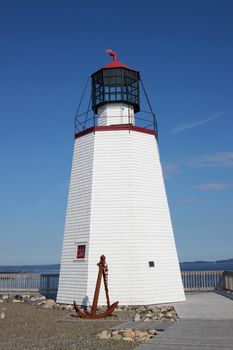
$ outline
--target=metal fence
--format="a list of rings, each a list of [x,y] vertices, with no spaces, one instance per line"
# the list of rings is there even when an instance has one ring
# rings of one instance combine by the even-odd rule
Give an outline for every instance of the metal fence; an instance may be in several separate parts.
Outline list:
[[[22,273],[0,273],[0,294],[11,294],[13,295],[17,293],[24,294],[22,293],[28,294],[39,293],[45,295],[56,294],[58,287],[59,274],[44,274]]]
[[[39,293],[51,297],[51,296],[55,297],[58,289],[59,274],[44,274],[22,273],[0,273],[0,294],[8,294],[12,295],[19,294],[28,294]],[[203,291],[226,290],[233,291],[233,271],[182,271],[181,273],[184,289],[186,292],[193,291]]]
[[[222,271],[183,271],[181,272],[183,284],[185,291],[206,291],[221,290],[225,288],[224,272]]]
[[[233,292],[233,271],[224,271],[223,275],[224,277],[224,289],[228,290]]]

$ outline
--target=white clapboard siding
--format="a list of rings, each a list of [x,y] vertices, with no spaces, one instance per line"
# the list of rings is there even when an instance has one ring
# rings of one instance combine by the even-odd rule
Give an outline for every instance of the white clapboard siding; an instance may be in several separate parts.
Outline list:
[[[98,270],[96,264],[102,254],[106,255],[109,266],[109,289],[111,301],[119,300],[120,304],[130,305],[164,303],[184,300],[184,295],[171,222],[159,157],[157,142],[153,135],[136,131],[122,130],[106,130],[97,132],[79,138],[76,142],[76,148],[80,144],[79,157],[74,157],[73,168],[79,168],[79,159],[86,158],[81,153],[86,151],[83,144],[87,145],[87,139],[92,150],[88,150],[86,162],[91,163],[90,168],[86,167],[83,174],[72,173],[68,209],[70,218],[66,225],[66,229],[62,259],[66,262],[66,268],[62,264],[58,301],[69,303],[75,298],[79,304],[87,296],[92,301]],[[76,196],[72,197],[72,191],[82,191],[80,187],[85,176],[91,188],[91,194],[87,201],[87,210],[85,218],[90,220],[85,232],[88,243],[88,256],[84,266],[71,259],[70,254],[72,245],[83,232],[77,224],[75,229],[69,227],[70,223],[77,222],[80,198],[77,198],[77,208],[73,207],[72,212],[69,211],[70,202],[76,200]],[[104,293],[102,288],[99,301],[100,305],[106,303]],[[149,261],[154,261],[156,267],[149,267]],[[72,285],[72,290],[67,286]]]
[[[94,134],[88,134],[75,141],[72,169],[69,192],[63,245],[61,263],[57,301],[63,303],[71,303],[79,295],[85,295],[87,291],[87,274],[88,270],[87,259],[80,261],[75,260],[75,258],[77,243],[87,243],[90,235],[91,203],[92,178],[94,143]],[[87,257],[89,245],[87,244]]]
[[[134,112],[134,108],[131,106],[126,104],[118,103],[112,103],[110,104],[106,104],[98,108],[98,124],[99,126],[114,125],[121,124],[119,125],[128,124],[135,124]]]

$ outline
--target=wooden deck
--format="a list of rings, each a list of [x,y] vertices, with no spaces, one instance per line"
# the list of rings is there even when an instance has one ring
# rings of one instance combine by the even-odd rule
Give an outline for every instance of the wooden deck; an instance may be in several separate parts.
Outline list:
[[[188,293],[186,302],[174,304],[180,318],[180,321],[174,323],[167,329],[165,331],[154,337],[148,342],[135,348],[135,350],[219,350],[233,350],[233,300],[215,293]]]

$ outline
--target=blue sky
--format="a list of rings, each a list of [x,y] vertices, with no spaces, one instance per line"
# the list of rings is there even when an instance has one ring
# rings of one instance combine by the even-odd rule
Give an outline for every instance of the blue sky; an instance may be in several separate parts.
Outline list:
[[[117,52],[121,61],[140,70],[159,124],[159,145],[166,178],[166,185],[180,260],[233,258],[233,217],[232,213],[233,197],[233,146],[232,142],[233,112],[233,24],[232,20],[233,2],[229,0],[192,0],[116,1],[92,1],[84,2],[69,0],[25,1],[1,0],[0,14],[1,58],[0,78],[1,89],[0,100],[1,121],[0,136],[1,167],[0,236],[0,264],[58,263],[60,259],[73,145],[73,119],[87,76],[108,62],[110,58],[103,51],[109,47]]]

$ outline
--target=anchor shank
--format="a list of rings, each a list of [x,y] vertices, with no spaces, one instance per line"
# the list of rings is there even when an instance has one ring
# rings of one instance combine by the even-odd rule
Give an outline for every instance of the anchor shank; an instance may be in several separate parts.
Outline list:
[[[99,266],[99,270],[97,279],[96,284],[95,291],[94,295],[93,300],[91,311],[91,314],[96,314],[96,312],[98,301],[100,289],[101,284],[101,280],[103,273],[103,267],[101,259],[100,261],[97,265]]]

